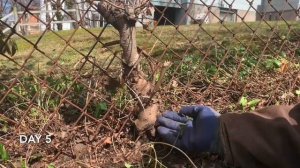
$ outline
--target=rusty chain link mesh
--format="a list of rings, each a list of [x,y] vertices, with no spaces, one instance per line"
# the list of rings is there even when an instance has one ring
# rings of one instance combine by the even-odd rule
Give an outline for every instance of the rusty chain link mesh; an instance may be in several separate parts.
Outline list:
[[[140,157],[143,145],[136,141],[137,135],[134,129],[136,98],[131,96],[129,88],[120,81],[122,70],[121,49],[119,45],[113,45],[119,38],[118,32],[101,18],[93,1],[56,1],[52,0],[44,1],[54,6],[51,13],[46,15],[46,19],[41,19],[42,12],[38,14],[34,0],[13,1],[13,21],[1,20],[1,30],[9,28],[2,40],[7,44],[12,38],[18,46],[16,54],[11,57],[7,52],[0,54],[0,141],[8,151],[11,161],[6,165],[26,163],[36,167],[52,163],[57,166],[68,167],[78,166],[89,167],[104,167],[113,165],[124,166],[125,162],[142,164]],[[273,104],[296,103],[300,95],[300,55],[299,40],[300,26],[299,3],[295,6],[294,1],[279,1],[283,4],[278,6],[274,1],[263,1],[268,5],[268,11],[263,10],[263,4],[259,8],[250,0],[239,0],[209,1],[192,1],[188,4],[176,1],[164,1],[163,6],[154,5],[155,12],[150,19],[142,16],[137,23],[144,26],[137,28],[137,44],[141,53],[140,68],[153,83],[162,82],[157,94],[163,101],[163,109],[178,110],[182,105],[195,104],[210,105],[222,113],[237,111],[241,112]],[[32,134],[50,135],[52,140],[49,144],[42,140],[40,143],[20,144],[19,139],[20,135],[34,135]],[[248,4],[248,8],[241,12],[233,6],[240,3]],[[67,23],[74,29],[59,31]],[[162,66],[167,61],[171,62],[170,66]],[[85,6],[82,10],[79,6]]]

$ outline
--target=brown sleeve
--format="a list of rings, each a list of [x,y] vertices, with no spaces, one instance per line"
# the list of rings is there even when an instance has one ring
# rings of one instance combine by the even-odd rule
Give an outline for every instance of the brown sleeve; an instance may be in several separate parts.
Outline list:
[[[287,168],[300,167],[300,125],[299,127],[300,119],[300,104],[293,106],[271,106],[254,112],[241,114],[231,113],[225,114],[220,117],[220,134],[223,145],[225,161],[236,166],[253,168],[254,167],[269,167],[273,168],[278,167],[282,168],[283,167]]]

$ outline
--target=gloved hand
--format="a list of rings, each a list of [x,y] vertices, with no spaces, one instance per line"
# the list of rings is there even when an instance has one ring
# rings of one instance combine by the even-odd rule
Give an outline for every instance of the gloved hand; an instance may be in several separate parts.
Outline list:
[[[211,108],[206,106],[188,106],[182,108],[178,113],[170,111],[165,112],[162,116],[158,118],[158,132],[161,138],[165,141],[169,143],[174,145],[179,148],[189,152],[198,152],[196,153],[205,152],[212,152],[216,153],[221,152],[220,147],[221,143],[219,139],[219,116],[221,115]]]

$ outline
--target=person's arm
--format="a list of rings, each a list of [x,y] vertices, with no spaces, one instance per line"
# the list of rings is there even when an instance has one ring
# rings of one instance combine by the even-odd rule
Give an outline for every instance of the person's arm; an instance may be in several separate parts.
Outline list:
[[[300,130],[299,126],[300,118],[300,104],[294,107],[292,106],[272,106],[259,110],[256,112],[237,114],[238,113],[228,113],[220,116],[211,108],[203,106],[191,106],[183,108],[179,113],[172,112],[168,112],[162,115],[158,120],[159,125],[158,130],[159,135],[166,141],[179,147],[189,152],[217,152],[225,157],[225,161],[236,166],[247,167],[299,167],[300,163]],[[178,128],[181,122],[187,125],[185,129]],[[186,116],[193,117],[192,121],[185,120]]]
[[[243,167],[300,167],[300,126],[299,128],[300,120],[300,103],[296,106],[272,106],[261,109],[256,112],[240,114],[230,113],[220,116],[220,136],[222,140],[225,159],[228,162]]]

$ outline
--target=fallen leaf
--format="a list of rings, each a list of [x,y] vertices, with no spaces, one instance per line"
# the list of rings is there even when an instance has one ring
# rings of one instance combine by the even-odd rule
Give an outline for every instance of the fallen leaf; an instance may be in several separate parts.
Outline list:
[[[75,144],[73,148],[74,152],[74,154],[75,154],[77,158],[82,156],[86,154],[87,152],[88,154],[88,150],[87,145],[80,143],[79,144]]]
[[[300,94],[300,89],[298,91],[297,89],[295,93],[297,93],[295,94],[299,96]]]
[[[165,67],[167,67],[171,65],[172,63],[169,61],[165,61],[163,65]]]
[[[108,145],[112,144],[112,142],[111,137],[107,137],[103,142],[103,145]]]
[[[124,166],[127,168],[132,168],[134,166],[130,164],[126,162],[125,162]]]
[[[284,73],[288,70],[289,65],[289,61],[285,59],[282,59],[281,61],[281,65],[279,71],[279,72]]]
[[[178,85],[177,81],[173,80],[172,81],[172,86],[173,88],[177,88],[178,86]]]
[[[295,96],[292,92],[289,92],[285,93],[279,98],[283,99],[287,99],[295,97]]]
[[[63,139],[67,137],[67,132],[63,131],[61,133],[61,138]]]
[[[134,89],[138,92],[137,93],[143,96],[145,96],[149,93],[152,88],[152,87],[151,83],[144,79],[141,78],[139,79],[138,80],[134,87],[136,88]]]

